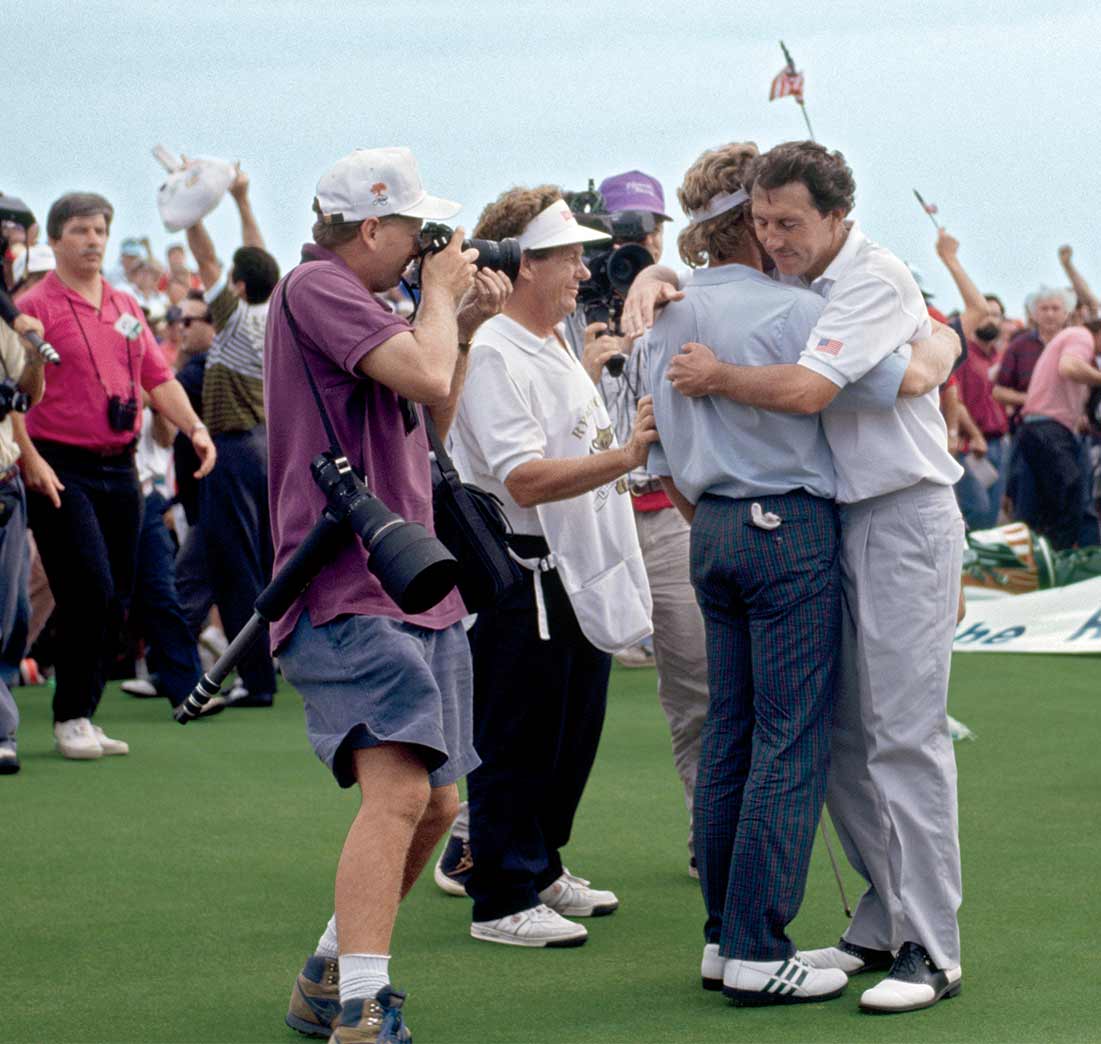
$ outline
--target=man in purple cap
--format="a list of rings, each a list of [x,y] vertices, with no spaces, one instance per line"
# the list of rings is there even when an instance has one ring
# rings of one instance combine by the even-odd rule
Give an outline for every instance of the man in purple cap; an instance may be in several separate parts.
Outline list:
[[[466,611],[456,591],[426,613],[408,615],[389,597],[371,572],[363,544],[351,538],[270,631],[283,673],[303,697],[309,739],[341,787],[359,786],[362,804],[345,840],[336,875],[335,912],[294,986],[286,1022],[301,1032],[345,1044],[408,1041],[401,1011],[404,995],[390,988],[389,949],[399,901],[409,891],[458,808],[456,781],[480,763],[472,743],[470,651],[460,622]],[[445,438],[464,378],[470,339],[482,321],[498,311],[511,289],[506,276],[474,269],[475,251],[462,251],[459,229],[447,248],[423,260],[421,305],[414,325],[388,310],[374,295],[393,287],[419,252],[422,220],[452,218],[461,205],[427,194],[408,148],[360,149],[338,161],[317,185],[313,241],[303,249],[303,263],[280,282],[272,296],[264,354],[264,398],[268,424],[270,511],[277,572],[301,544],[327,502],[309,475],[310,462],[330,444],[318,408],[308,391],[307,374],[322,390],[327,414],[351,466],[391,510],[434,531],[426,410]]]

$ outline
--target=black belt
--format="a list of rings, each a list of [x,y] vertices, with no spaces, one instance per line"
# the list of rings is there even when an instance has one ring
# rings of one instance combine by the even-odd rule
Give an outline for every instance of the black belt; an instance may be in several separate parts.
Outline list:
[[[129,467],[133,465],[136,446],[136,440],[122,449],[99,450],[94,448],[41,439],[32,441],[38,450],[50,463],[57,462],[76,467]]]

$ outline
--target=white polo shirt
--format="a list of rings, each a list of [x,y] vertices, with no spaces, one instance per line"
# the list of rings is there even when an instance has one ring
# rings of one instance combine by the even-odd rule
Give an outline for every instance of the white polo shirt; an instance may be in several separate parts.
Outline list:
[[[596,388],[576,357],[554,335],[544,340],[506,316],[498,314],[482,325],[473,339],[466,382],[451,433],[456,462],[463,477],[496,495],[502,502],[505,513],[517,534],[544,536],[537,509],[521,507],[510,495],[504,481],[515,468],[531,460],[585,456],[599,448],[612,448],[614,438],[611,422]],[[606,486],[602,496],[616,495]]]
[[[886,249],[866,238],[854,220],[842,249],[821,276],[809,283],[798,277],[786,277],[782,281],[808,287],[828,301],[798,362],[842,388],[857,380],[902,345],[931,336],[932,329],[922,294],[906,266]],[[892,410],[872,412],[823,412],[822,421],[837,475],[837,501],[852,503],[904,489],[924,480],[953,486],[964,472],[947,450],[947,429],[939,408],[939,393],[935,390],[919,398],[899,398]]]

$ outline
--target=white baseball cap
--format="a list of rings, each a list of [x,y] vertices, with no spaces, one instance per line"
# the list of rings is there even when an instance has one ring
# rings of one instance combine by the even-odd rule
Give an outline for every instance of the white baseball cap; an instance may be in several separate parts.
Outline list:
[[[358,149],[338,161],[318,182],[313,207],[326,223],[341,223],[361,221],[371,217],[398,215],[431,220],[444,220],[452,217],[463,207],[460,203],[430,195],[424,190],[413,153],[403,146],[372,149]]]
[[[606,233],[583,226],[577,222],[576,218],[564,200],[558,200],[536,215],[528,224],[517,239],[522,250],[535,250],[581,243],[611,240],[611,236]]]
[[[52,248],[45,244],[37,244],[26,248],[13,259],[12,266],[13,283],[18,284],[27,276],[51,271],[56,269],[56,260]]]

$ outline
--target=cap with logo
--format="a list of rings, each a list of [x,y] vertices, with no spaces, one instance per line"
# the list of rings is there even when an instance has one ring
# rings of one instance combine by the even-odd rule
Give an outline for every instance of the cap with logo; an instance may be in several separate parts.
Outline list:
[[[643,211],[652,213],[664,220],[672,220],[665,212],[664,194],[661,184],[655,178],[640,171],[634,170],[608,177],[599,186],[600,193],[604,200],[607,212],[612,213],[623,211]]]
[[[583,226],[578,223],[573,213],[564,200],[558,200],[536,215],[528,224],[517,239],[522,250],[536,250],[582,243],[611,240],[611,236],[606,233]]]
[[[424,189],[413,153],[403,146],[371,149],[360,148],[339,160],[318,182],[313,207],[325,223],[333,224],[362,221],[368,218],[399,215],[430,220],[444,220],[452,217],[462,208],[460,203],[430,195]]]
[[[142,257],[146,256],[146,250],[141,240],[134,238],[125,238],[120,245],[120,255],[126,257]]]

